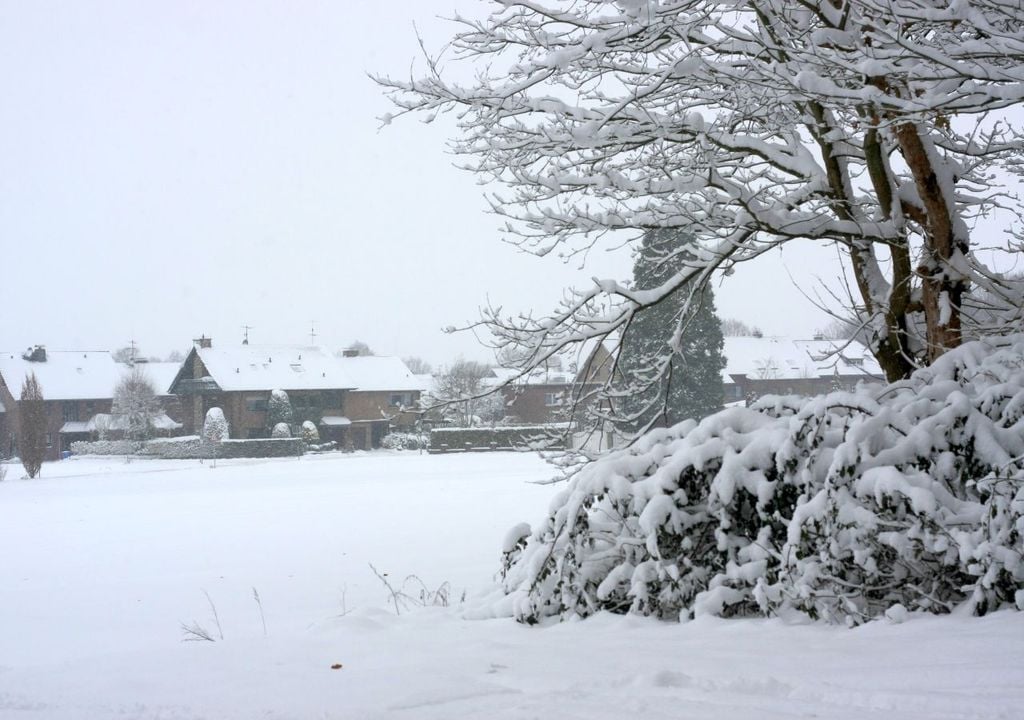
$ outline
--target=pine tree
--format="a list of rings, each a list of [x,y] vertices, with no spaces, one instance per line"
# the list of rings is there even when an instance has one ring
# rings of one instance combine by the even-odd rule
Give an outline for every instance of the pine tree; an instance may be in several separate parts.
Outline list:
[[[687,418],[701,419],[721,408],[723,394],[721,372],[725,365],[721,323],[715,312],[713,292],[707,285],[690,301],[691,287],[686,284],[665,297],[660,303],[639,310],[624,333],[617,367],[622,398],[617,409],[622,430],[633,432],[651,426],[671,426]],[[690,238],[677,230],[656,230],[645,233],[634,268],[634,287],[640,290],[656,288],[680,271],[692,256],[686,248]],[[672,339],[678,327],[683,328],[677,342]]]
[[[23,383],[17,410],[18,428],[17,441],[19,457],[29,478],[34,478],[39,475],[46,452],[47,421],[44,398],[41,387],[34,373],[30,373]]]

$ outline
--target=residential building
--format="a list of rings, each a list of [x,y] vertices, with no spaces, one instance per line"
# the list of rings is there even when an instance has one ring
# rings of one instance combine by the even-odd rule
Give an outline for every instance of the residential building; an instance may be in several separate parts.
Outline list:
[[[856,341],[814,339],[801,340],[779,337],[726,337],[724,351],[727,364],[722,373],[725,404],[747,403],[761,396],[770,394],[811,396],[837,390],[852,390],[861,382],[884,382],[884,374],[871,352],[863,345]]]
[[[283,390],[289,395],[296,425],[307,419],[319,425],[322,439],[344,442],[344,425],[331,424],[330,418],[344,417],[346,393],[354,387],[337,360],[327,349],[315,346],[265,345],[243,345],[214,347],[212,339],[204,337],[196,340],[168,389],[180,399],[185,433],[201,434],[206,414],[213,407],[221,408],[229,424],[230,438],[267,438],[271,433],[267,411],[271,390]]]
[[[359,356],[346,350],[339,362],[356,387],[348,393],[345,419],[349,420],[348,441],[354,449],[367,449],[379,446],[382,439],[390,430],[409,431],[416,429],[420,418],[419,409],[423,378],[412,373],[400,358],[385,356]]]
[[[543,424],[555,422],[569,422],[579,418],[591,400],[591,394],[605,383],[611,372],[612,356],[603,342],[591,341],[562,354],[557,362],[536,368],[520,378],[518,370],[507,368],[494,368],[494,384],[504,384],[502,391],[505,396],[507,415],[524,424]]]
[[[30,374],[34,374],[39,382],[45,401],[47,449],[45,460],[57,460],[73,441],[90,438],[89,422],[95,415],[110,413],[113,393],[123,368],[114,362],[108,351],[53,351],[38,345],[23,352],[0,352],[0,456],[16,456],[17,414],[18,402],[23,384]]]
[[[215,346],[210,338],[197,339],[170,384],[169,391],[180,399],[186,433],[197,434],[201,432],[206,413],[213,407],[221,407],[229,424],[231,438],[264,438],[270,435],[268,408],[271,391],[282,390],[288,394],[296,425],[307,419],[317,425],[321,440],[337,442],[339,446],[366,449],[379,446],[382,438],[393,428],[409,429],[416,424],[420,391],[419,382],[399,358],[374,356],[358,357],[338,357],[325,348],[314,346],[261,345]]]

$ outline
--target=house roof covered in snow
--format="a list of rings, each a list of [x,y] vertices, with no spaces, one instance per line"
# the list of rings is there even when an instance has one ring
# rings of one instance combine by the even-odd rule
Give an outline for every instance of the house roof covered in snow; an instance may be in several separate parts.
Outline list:
[[[181,362],[147,362],[143,363],[137,363],[136,367],[140,368],[152,382],[156,391],[157,395],[164,396],[170,394],[170,388],[182,364]]]
[[[800,340],[778,337],[725,337],[724,349],[726,366],[722,373],[724,382],[732,382],[732,376],[742,375],[758,379],[793,379],[826,377],[836,375],[862,377],[866,379],[882,377],[883,373],[875,358],[865,346],[856,341]]]
[[[223,391],[309,390],[354,389],[356,385],[336,357],[323,347],[315,346],[244,345],[193,348],[212,378]]]
[[[359,356],[336,358],[346,374],[351,378],[357,391],[422,391],[422,379],[411,372],[400,358],[388,356]]]
[[[34,373],[39,382],[45,400],[98,399],[111,399],[124,367],[115,362],[108,351],[58,351],[48,350],[36,353],[37,360],[27,360],[22,351],[0,353],[0,374],[13,397],[18,398],[23,384],[29,374]]]

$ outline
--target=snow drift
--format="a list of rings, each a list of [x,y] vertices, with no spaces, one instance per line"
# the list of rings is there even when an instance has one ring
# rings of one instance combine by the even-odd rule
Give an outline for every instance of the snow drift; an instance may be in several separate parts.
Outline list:
[[[961,605],[980,615],[1006,604],[1024,608],[1024,334],[969,343],[897,384],[811,398],[777,397],[650,433],[634,446],[605,457],[582,470],[552,503],[547,519],[534,531],[519,525],[505,541],[502,577],[506,597],[500,606],[522,622],[535,623],[549,617],[583,617],[604,609],[674,619],[710,614],[722,616],[801,613],[812,618],[856,624],[894,609],[948,612]]]

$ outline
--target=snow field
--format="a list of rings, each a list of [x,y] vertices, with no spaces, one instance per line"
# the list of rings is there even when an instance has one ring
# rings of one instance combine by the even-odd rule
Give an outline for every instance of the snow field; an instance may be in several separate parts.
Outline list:
[[[605,615],[542,629],[524,627],[507,619],[467,620],[463,607],[432,608],[395,616],[385,589],[366,564],[371,562],[392,580],[414,572],[432,589],[449,581],[457,601],[466,588],[471,607],[490,586],[504,536],[518,521],[541,518],[556,488],[528,483],[548,476],[548,468],[534,456],[507,453],[438,456],[398,453],[210,463],[86,458],[45,466],[41,481],[21,481],[15,465],[0,492],[0,719],[134,718],[153,720],[280,718],[716,718],[1019,718],[1024,704],[1024,614],[1004,611],[985,618],[911,616],[903,623],[876,622],[855,630],[760,620],[725,621],[709,618],[683,625]],[[204,589],[214,603],[225,639],[214,642],[182,642],[181,624],[195,622],[220,637]],[[253,588],[259,592],[267,629],[265,635]]]

